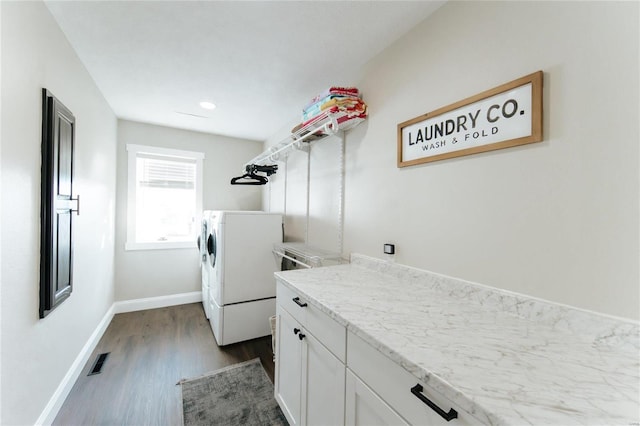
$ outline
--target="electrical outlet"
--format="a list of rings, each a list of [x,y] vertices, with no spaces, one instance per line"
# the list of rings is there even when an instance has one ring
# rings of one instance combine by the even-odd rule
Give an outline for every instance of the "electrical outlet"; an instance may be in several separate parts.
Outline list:
[[[394,244],[386,243],[384,244],[384,248],[383,250],[385,254],[389,254],[391,255],[395,254],[395,246]]]

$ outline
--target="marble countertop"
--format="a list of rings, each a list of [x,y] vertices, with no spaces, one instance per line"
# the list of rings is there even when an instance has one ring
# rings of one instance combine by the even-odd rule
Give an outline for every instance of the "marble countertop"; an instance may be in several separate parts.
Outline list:
[[[484,424],[507,425],[640,424],[640,352],[638,323],[581,310],[360,255],[352,255],[351,264],[314,269],[276,272],[278,280],[296,290],[310,303],[322,310],[422,381],[427,383]]]

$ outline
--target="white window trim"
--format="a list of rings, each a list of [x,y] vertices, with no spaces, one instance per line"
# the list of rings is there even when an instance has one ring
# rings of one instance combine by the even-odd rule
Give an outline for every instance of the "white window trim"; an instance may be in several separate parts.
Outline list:
[[[196,212],[201,212],[203,203],[203,162],[205,155],[201,152],[172,149],[134,144],[127,144],[126,148],[128,152],[128,174],[127,197],[127,235],[125,246],[125,251],[137,250],[180,249],[184,248],[197,249],[196,241],[190,242],[153,242],[141,243],[135,242],[136,218],[136,158],[138,153],[153,154],[163,156],[191,159],[196,161]],[[201,223],[201,218],[196,216],[196,223]]]

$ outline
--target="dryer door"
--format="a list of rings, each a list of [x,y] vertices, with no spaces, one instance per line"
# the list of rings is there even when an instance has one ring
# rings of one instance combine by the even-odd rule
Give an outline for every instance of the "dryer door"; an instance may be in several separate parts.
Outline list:
[[[214,268],[216,264],[217,252],[217,240],[215,228],[213,228],[209,234],[207,241],[207,247],[206,247],[208,255],[211,268]]]
[[[223,227],[220,223],[212,223],[210,226],[210,234],[208,239],[209,263],[209,288],[210,296],[219,306],[223,306],[225,304],[222,298],[223,290],[223,269],[225,261],[224,234]]]

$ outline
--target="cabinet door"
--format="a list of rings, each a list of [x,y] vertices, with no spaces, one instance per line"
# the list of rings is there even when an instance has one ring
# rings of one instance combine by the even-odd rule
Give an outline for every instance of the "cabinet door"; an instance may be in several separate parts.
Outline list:
[[[344,407],[345,365],[312,335],[308,333],[304,335],[303,358],[303,414],[304,424],[311,425],[344,425]]]
[[[345,421],[346,425],[363,426],[408,425],[405,421],[377,395],[347,368],[346,377],[346,394]]]
[[[290,425],[300,425],[302,366],[302,343],[298,337],[301,327],[280,305],[277,305],[276,350],[275,381],[275,397]],[[298,330],[297,334],[294,330]]]
[[[40,274],[40,303],[39,314],[42,319],[71,295],[72,290],[73,254],[73,232],[72,211],[78,212],[77,199],[73,199],[73,182],[75,131],[75,116],[47,90],[43,88],[43,122],[41,194],[41,251]]]

